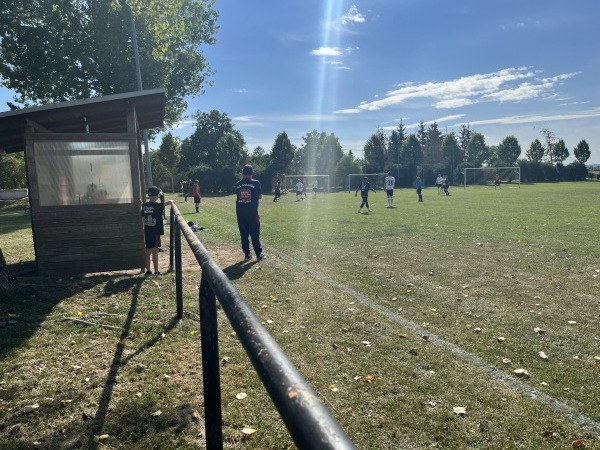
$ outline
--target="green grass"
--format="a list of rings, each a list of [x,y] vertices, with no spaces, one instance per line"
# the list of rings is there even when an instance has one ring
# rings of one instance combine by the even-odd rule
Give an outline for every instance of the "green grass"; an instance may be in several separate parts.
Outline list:
[[[418,203],[414,190],[396,190],[394,209],[387,209],[384,191],[370,194],[371,214],[355,214],[361,200],[348,193],[329,194],[295,203],[293,195],[284,195],[278,204],[265,195],[260,208],[266,262],[242,265],[233,197],[203,197],[200,214],[193,213],[193,205],[174,197],[183,215],[209,229],[197,234],[286,353],[360,449],[420,448],[547,449],[570,448],[579,438],[587,448],[600,448],[598,425],[600,421],[600,302],[597,295],[600,267],[595,249],[598,184],[589,182],[514,186],[451,189],[451,197],[439,196],[433,188],[424,189],[424,203]],[[15,296],[0,301],[0,448],[203,448],[203,410],[197,300],[198,269],[187,260],[184,277],[186,315],[182,322],[174,323],[174,274],[149,281],[136,273],[98,274],[54,280],[31,274],[19,277],[24,288]],[[279,449],[294,446],[223,314],[219,311],[222,372],[225,449]],[[0,209],[0,244],[11,267],[21,270],[32,265],[31,235],[22,209],[14,205]],[[527,369],[529,378],[513,377],[516,368]],[[259,430],[249,437],[240,432],[244,425]],[[454,414],[453,407],[466,407],[466,417]],[[86,326],[72,319],[82,319],[99,325]],[[240,391],[249,395],[244,399],[235,398]],[[372,375],[371,383],[359,378]]]

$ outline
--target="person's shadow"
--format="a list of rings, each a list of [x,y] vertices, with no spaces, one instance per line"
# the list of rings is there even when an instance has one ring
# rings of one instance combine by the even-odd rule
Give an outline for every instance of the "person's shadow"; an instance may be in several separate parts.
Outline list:
[[[258,261],[254,260],[249,262],[244,261],[240,261],[229,266],[223,269],[222,269],[225,274],[229,280],[235,280],[241,278],[245,273],[247,271],[253,267]]]

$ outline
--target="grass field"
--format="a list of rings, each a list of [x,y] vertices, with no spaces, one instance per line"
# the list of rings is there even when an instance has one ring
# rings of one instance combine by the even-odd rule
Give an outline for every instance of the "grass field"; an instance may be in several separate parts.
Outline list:
[[[385,192],[370,193],[371,214],[356,214],[361,199],[347,193],[324,194],[295,203],[295,195],[286,195],[276,204],[266,195],[261,204],[262,238],[267,261],[242,264],[232,196],[203,198],[200,214],[193,213],[193,204],[174,197],[182,214],[209,229],[197,235],[359,449],[519,449],[600,448],[600,307],[596,217],[600,195],[598,182],[514,186],[454,188],[447,197],[430,188],[423,190],[424,203],[418,203],[414,190],[396,190],[394,209],[386,208]],[[19,277],[24,288],[14,297],[0,299],[0,449],[151,448],[203,448],[203,408],[198,323],[197,287],[199,270],[193,261],[185,260],[185,320],[175,324],[174,274],[145,278],[134,271],[52,279],[28,273]],[[293,449],[289,436],[221,311],[220,318],[225,449]],[[33,260],[29,223],[18,204],[0,208],[0,245],[10,266],[24,272]],[[258,431],[249,435],[241,431],[246,426]],[[161,253],[161,264],[165,264],[169,254]]]

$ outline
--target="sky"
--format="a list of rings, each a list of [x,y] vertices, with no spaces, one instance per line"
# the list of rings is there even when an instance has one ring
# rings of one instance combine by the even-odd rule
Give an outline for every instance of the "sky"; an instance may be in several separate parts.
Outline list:
[[[294,145],[302,145],[302,137],[313,130],[337,135],[343,148],[362,158],[362,148],[369,137],[381,127],[388,136],[402,121],[408,133],[415,133],[419,122],[436,123],[443,133],[458,131],[463,124],[484,135],[487,145],[499,144],[506,136],[516,136],[522,148],[522,158],[534,138],[544,142],[543,129],[549,129],[557,139],[563,139],[573,158],[573,148],[584,138],[593,152],[587,163],[600,165],[600,26],[600,2],[596,0],[381,0],[262,0],[246,1],[216,0],[215,9],[219,12],[217,44],[201,48],[214,72],[203,94],[188,100],[188,117],[172,131],[182,139],[194,133],[193,113],[214,110],[226,113],[244,137],[249,153],[259,145],[269,153],[278,134],[285,131]],[[0,89],[1,104],[13,97]],[[150,148],[161,144],[157,139]]]

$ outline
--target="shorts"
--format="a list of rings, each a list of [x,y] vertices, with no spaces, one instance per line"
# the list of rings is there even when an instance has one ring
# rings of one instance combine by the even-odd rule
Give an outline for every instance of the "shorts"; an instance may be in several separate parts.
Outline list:
[[[160,248],[161,246],[161,236],[152,231],[150,232],[145,232],[145,248],[147,249]]]
[[[201,200],[200,196],[194,196],[194,203],[200,203],[201,201]]]
[[[393,197],[394,190],[392,189],[390,190],[386,190],[387,196],[389,197]]]
[[[416,193],[418,194],[416,195],[421,195],[421,188],[417,188]]]

